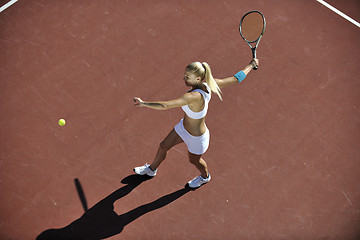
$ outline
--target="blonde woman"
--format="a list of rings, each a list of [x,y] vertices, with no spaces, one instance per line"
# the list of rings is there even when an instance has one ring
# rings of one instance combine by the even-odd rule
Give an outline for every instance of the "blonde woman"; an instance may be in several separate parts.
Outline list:
[[[254,67],[259,63],[257,59],[253,59],[245,68],[237,73],[232,77],[221,79],[214,79],[211,73],[211,69],[207,63],[193,62],[186,67],[184,75],[184,79],[186,86],[191,87],[189,91],[179,98],[174,100],[166,101],[144,101],[138,97],[134,97],[135,105],[139,107],[146,107],[158,110],[165,110],[178,107],[182,107],[183,111],[185,112],[184,117],[165,138],[160,144],[154,160],[151,165],[147,164],[143,166],[134,168],[135,173],[141,175],[156,176],[158,167],[166,157],[168,151],[174,146],[183,142],[187,145],[189,161],[200,171],[200,176],[196,177],[187,183],[190,188],[197,188],[210,181],[211,177],[208,170],[207,165],[202,156],[207,150],[209,146],[210,134],[205,122],[209,102],[211,98],[211,92],[215,92],[222,101],[221,92],[221,88],[241,82]]]

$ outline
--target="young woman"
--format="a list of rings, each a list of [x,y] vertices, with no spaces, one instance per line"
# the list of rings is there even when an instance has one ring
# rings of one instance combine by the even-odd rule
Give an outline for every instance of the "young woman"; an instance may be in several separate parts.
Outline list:
[[[208,170],[207,165],[202,156],[209,147],[210,134],[205,122],[209,102],[211,98],[211,92],[217,94],[222,101],[221,88],[241,82],[253,68],[259,64],[258,59],[253,59],[245,68],[237,73],[232,77],[221,79],[214,79],[211,73],[211,69],[207,63],[193,62],[186,67],[184,75],[185,85],[192,88],[181,97],[177,99],[168,101],[144,101],[138,97],[134,97],[135,106],[146,107],[158,110],[165,110],[178,107],[182,107],[183,111],[185,112],[184,117],[167,136],[160,144],[154,160],[151,165],[147,164],[143,166],[134,168],[135,173],[142,175],[155,176],[158,168],[166,156],[168,151],[174,146],[184,141],[188,148],[188,156],[190,161],[200,172],[200,176],[196,177],[187,183],[192,188],[197,188],[210,181],[211,177]]]

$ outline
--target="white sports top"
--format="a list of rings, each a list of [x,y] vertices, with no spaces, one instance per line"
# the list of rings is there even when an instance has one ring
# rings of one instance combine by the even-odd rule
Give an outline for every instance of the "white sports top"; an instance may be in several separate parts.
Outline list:
[[[196,89],[191,92],[198,92],[203,96],[204,100],[204,109],[199,112],[195,112],[190,109],[188,105],[186,105],[182,106],[183,111],[185,112],[187,116],[193,119],[200,119],[206,116],[208,108],[208,104],[211,98],[211,90],[206,83],[202,83],[206,86],[208,93],[200,89]]]

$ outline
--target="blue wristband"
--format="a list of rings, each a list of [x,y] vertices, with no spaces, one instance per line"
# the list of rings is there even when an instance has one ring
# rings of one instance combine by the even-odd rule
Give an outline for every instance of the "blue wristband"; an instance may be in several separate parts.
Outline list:
[[[233,76],[238,79],[239,83],[246,78],[246,74],[242,71],[240,71]]]

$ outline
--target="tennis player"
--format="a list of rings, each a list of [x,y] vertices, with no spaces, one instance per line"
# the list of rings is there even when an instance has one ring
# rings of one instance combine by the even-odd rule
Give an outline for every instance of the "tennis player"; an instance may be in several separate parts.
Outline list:
[[[214,79],[209,66],[206,62],[194,62],[188,65],[185,70],[184,77],[185,85],[192,88],[181,97],[170,101],[144,101],[140,98],[134,97],[135,106],[142,107],[146,107],[158,110],[165,110],[178,107],[181,107],[185,113],[183,118],[165,138],[160,144],[154,160],[150,165],[146,163],[144,166],[134,168],[135,173],[141,175],[156,176],[158,167],[166,157],[168,151],[174,146],[183,142],[187,145],[189,161],[200,171],[200,176],[196,177],[187,183],[190,188],[197,188],[211,180],[207,165],[202,156],[207,150],[209,146],[210,134],[205,122],[209,102],[211,98],[211,92],[215,92],[222,101],[221,92],[221,88],[239,83],[246,77],[253,68],[259,64],[258,59],[253,59],[245,68],[234,75],[234,76],[222,79]]]

